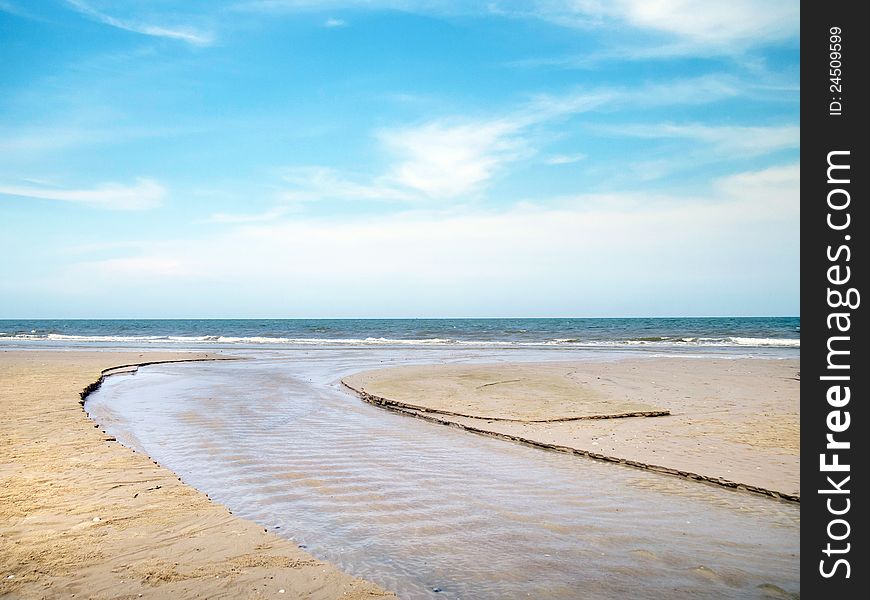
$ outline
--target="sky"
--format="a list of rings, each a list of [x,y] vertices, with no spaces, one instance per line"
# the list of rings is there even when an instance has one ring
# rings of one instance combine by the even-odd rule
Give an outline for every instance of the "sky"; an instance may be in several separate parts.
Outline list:
[[[0,318],[280,318],[706,316],[799,315],[799,3],[795,1],[613,0],[467,1],[317,0],[0,0]]]

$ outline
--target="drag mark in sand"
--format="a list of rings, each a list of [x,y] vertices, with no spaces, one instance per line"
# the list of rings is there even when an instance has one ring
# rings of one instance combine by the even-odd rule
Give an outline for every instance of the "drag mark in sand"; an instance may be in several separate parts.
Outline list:
[[[792,501],[800,502],[799,492],[788,489],[789,483],[751,471],[758,460],[729,439],[715,440],[722,457],[730,458],[728,452],[736,450],[737,476],[727,477],[715,472],[723,467],[711,463],[698,439],[713,427],[724,428],[713,416],[723,411],[717,395],[709,391],[710,381],[701,374],[693,390],[680,383],[684,377],[663,372],[646,374],[651,363],[625,362],[626,369],[614,378],[591,374],[596,369],[587,364],[583,370],[555,365],[434,365],[385,369],[360,373],[344,378],[341,383],[365,402],[406,415],[544,449],[567,453]],[[669,417],[671,412],[626,397],[661,400],[663,395],[671,401],[683,398],[679,419],[655,419],[655,426],[635,417]],[[651,438],[664,432],[680,440],[677,445],[650,444],[644,449],[629,447],[638,437]],[[721,370],[746,367],[739,361],[696,363],[690,365],[675,363],[678,373],[688,367]],[[758,392],[758,382],[767,387],[777,386],[773,377],[758,376],[762,363],[746,362],[749,368],[740,376],[749,379],[756,370],[753,393]],[[799,461],[796,457],[786,465],[796,480]],[[505,371],[519,374],[519,378],[499,380],[495,375]],[[776,389],[761,389],[760,393],[778,398],[783,395]],[[704,414],[693,406],[693,399],[709,405]],[[608,439],[614,443],[608,448],[590,448]],[[591,422],[605,420],[615,424],[606,429]],[[753,448],[754,453],[782,452],[777,449]],[[627,404],[647,410],[618,410]],[[773,415],[789,423],[792,415]],[[733,393],[725,387],[727,396],[739,397],[739,389]],[[575,413],[570,416],[559,416],[560,411]],[[597,366],[601,369],[613,369],[613,365]],[[477,410],[452,410],[460,406]],[[481,378],[490,377],[486,383],[479,384]]]
[[[670,414],[669,410],[636,411],[607,414],[594,414],[571,417],[558,417],[546,419],[524,419],[490,416],[485,417],[409,404],[368,393],[361,389],[357,389],[343,381],[343,385],[354,392],[363,400],[373,405],[401,410],[406,412],[413,411],[474,419],[481,419],[489,422],[496,421],[523,423],[550,423],[604,419],[613,419],[633,417],[651,417],[666,416]]]

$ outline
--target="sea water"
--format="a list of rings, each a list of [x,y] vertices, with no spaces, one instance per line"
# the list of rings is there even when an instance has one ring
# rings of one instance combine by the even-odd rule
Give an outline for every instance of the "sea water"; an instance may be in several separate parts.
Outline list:
[[[92,346],[180,347],[200,348],[217,347],[384,346],[596,348],[601,347],[686,349],[703,348],[800,348],[800,317],[693,317],[689,318],[582,318],[560,319],[299,319],[140,320],[0,320],[0,346]]]

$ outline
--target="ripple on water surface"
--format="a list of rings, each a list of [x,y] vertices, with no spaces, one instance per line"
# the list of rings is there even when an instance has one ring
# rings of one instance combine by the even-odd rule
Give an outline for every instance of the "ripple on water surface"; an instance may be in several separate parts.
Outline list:
[[[799,511],[796,505],[611,464],[536,449],[396,415],[362,403],[335,385],[340,376],[398,358],[388,352],[323,351],[241,362],[160,365],[143,368],[134,376],[113,376],[88,400],[87,410],[118,439],[140,449],[236,513],[291,537],[316,555],[399,593],[402,598],[750,598],[787,597],[799,591]]]

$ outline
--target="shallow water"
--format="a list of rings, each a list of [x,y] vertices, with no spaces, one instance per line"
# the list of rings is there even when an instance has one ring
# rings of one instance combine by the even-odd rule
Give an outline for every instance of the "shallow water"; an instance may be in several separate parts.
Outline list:
[[[252,361],[159,365],[141,368],[136,375],[111,376],[86,404],[91,415],[122,442],[141,450],[231,510],[291,538],[317,556],[399,593],[402,598],[763,598],[773,585],[792,593],[799,592],[799,512],[798,505],[584,458],[549,452],[394,414],[366,404],[339,388],[338,378],[352,372],[396,363],[447,360],[541,360],[534,353],[327,349],[256,354]]]

